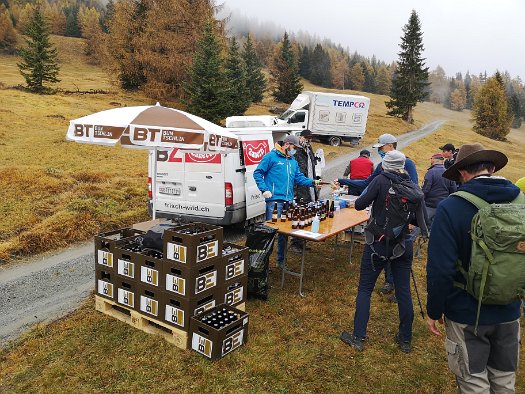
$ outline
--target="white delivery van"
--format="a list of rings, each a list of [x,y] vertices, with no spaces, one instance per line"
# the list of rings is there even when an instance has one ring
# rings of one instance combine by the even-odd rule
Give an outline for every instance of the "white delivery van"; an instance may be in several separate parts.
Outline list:
[[[365,134],[370,103],[370,99],[364,96],[305,91],[297,96],[288,109],[279,117],[270,117],[268,123],[274,122],[273,128],[280,128],[288,131],[309,129],[316,138],[337,147],[344,141],[356,146]],[[261,117],[249,116],[236,117],[235,123],[241,127],[250,127],[251,119]]]
[[[252,116],[232,116],[226,118],[226,128],[234,128],[257,127],[273,127],[276,123],[276,117],[269,115],[256,115]]]
[[[149,208],[152,213],[152,199],[155,198],[156,217],[179,218],[220,225],[227,225],[246,222],[251,220],[264,219],[265,209],[265,202],[253,178],[253,173],[263,156],[274,148],[274,140],[282,140],[286,134],[279,131],[274,132],[267,128],[242,128],[238,129],[228,129],[239,137],[239,153],[213,154],[191,153],[176,149],[162,150],[151,151],[149,155]],[[153,184],[153,172],[156,167],[156,184]]]

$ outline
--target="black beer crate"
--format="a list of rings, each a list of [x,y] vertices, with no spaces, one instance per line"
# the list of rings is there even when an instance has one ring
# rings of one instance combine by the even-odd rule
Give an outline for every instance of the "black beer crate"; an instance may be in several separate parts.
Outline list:
[[[113,255],[116,243],[128,238],[143,235],[143,231],[130,228],[124,228],[118,230],[102,233],[94,237],[95,251],[95,262],[96,266],[100,265],[105,267],[111,271],[116,271],[114,256]]]
[[[221,261],[219,257],[215,259],[211,259],[201,264],[197,267],[192,267],[170,260],[164,260],[162,281],[165,285],[163,288],[166,292],[184,297],[193,297],[199,295],[204,292],[213,289],[217,289],[219,284],[219,272],[221,269]]]
[[[249,253],[249,248],[225,242],[222,249],[222,268],[219,273],[219,280],[220,284],[224,284],[224,283],[240,277],[248,273]]]
[[[114,282],[115,278],[114,273],[104,269],[104,267],[99,268],[98,265],[95,271],[95,287],[97,295],[113,301],[116,299],[116,288]]]
[[[248,337],[248,327],[249,317],[247,313],[235,308],[222,304],[196,316],[192,317],[190,325],[191,343],[192,349],[211,360],[217,360],[222,358],[241,346],[247,343]],[[234,320],[231,318],[221,318],[223,310],[228,315],[234,316]]]
[[[214,288],[214,289],[206,291],[198,295],[190,297],[181,297],[176,294],[168,292],[163,292],[164,301],[163,303],[164,307],[161,318],[163,322],[171,325],[185,331],[189,331],[190,322],[190,318],[200,314],[220,304],[218,288]]]
[[[200,265],[206,263],[212,259],[218,258],[221,254],[223,242],[223,231],[222,227],[201,223],[194,223],[170,229],[167,229],[164,233],[164,248],[163,250],[165,258],[191,267]]]
[[[138,293],[138,287],[136,282],[127,281],[120,278],[117,278],[115,285],[116,291],[115,297],[115,301],[121,306],[125,307],[129,309],[139,310],[138,305],[139,300]]]
[[[137,284],[137,309],[140,313],[148,316],[153,319],[159,320],[161,319],[164,307],[164,302],[165,298],[164,293],[161,289],[155,289],[148,285],[142,284]]]
[[[245,302],[247,298],[248,276],[246,273],[245,275],[238,277],[226,282],[220,286],[220,302],[226,304],[230,306],[236,306],[240,304]]]

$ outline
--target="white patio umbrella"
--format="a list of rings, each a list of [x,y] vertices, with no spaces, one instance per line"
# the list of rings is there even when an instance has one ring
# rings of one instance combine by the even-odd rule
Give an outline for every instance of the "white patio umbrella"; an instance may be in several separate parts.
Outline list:
[[[150,149],[165,148],[175,148],[199,152],[226,153],[236,152],[238,148],[238,140],[237,136],[217,125],[199,117],[179,110],[161,106],[157,102],[156,106],[138,106],[115,108],[99,112],[76,119],[71,120],[66,136],[67,140],[82,143],[115,146],[119,141],[123,147]],[[155,218],[156,202],[156,194],[153,190],[153,218]],[[153,185],[156,185],[156,164],[153,173]]]

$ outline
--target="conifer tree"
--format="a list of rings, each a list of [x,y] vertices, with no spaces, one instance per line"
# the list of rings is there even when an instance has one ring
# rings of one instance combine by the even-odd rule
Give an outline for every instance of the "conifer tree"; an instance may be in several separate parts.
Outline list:
[[[517,94],[513,94],[510,98],[509,102],[509,106],[511,109],[512,119],[512,123],[511,127],[515,129],[519,129],[521,127],[522,123],[522,116],[521,107],[518,95]]]
[[[350,76],[351,85],[352,89],[360,91],[362,91],[364,86],[365,81],[365,77],[361,63],[357,63],[351,68],[349,78]]]
[[[8,54],[12,54],[16,53],[17,34],[8,11],[4,4],[0,4],[0,52]]]
[[[298,62],[287,34],[286,31],[274,57],[271,69],[272,82],[275,86],[272,94],[276,100],[285,103],[291,103],[302,90],[303,86],[300,80],[298,69]]]
[[[313,83],[325,87],[330,87],[332,78],[331,73],[331,62],[328,54],[319,43],[315,47],[311,57],[310,77],[309,80]]]
[[[484,136],[497,140],[505,140],[506,135],[510,132],[510,128],[511,120],[508,115],[508,105],[505,91],[500,82],[496,77],[491,77],[482,85],[475,99],[473,111],[474,124],[473,128],[475,132]]]
[[[50,43],[48,30],[43,16],[38,7],[35,7],[32,17],[26,29],[25,47],[18,51],[23,61],[17,64],[22,75],[25,79],[29,90],[36,93],[51,93],[52,89],[45,84],[50,83],[56,83],[60,81],[57,77],[59,72],[59,67],[57,61],[57,49]]]
[[[192,65],[189,71],[189,82],[185,85],[185,89],[190,98],[187,101],[187,108],[189,112],[202,117],[214,123],[218,123],[228,115],[231,107],[227,101],[227,81],[225,76],[223,60],[221,56],[221,47],[215,31],[212,21],[208,21],[205,26],[202,38],[197,42],[197,49],[194,55]]]
[[[74,5],[63,9],[67,16],[66,19],[65,35],[69,37],[81,37],[81,33],[80,26],[78,21],[78,17],[79,7],[76,5]]]
[[[246,110],[249,106],[251,102],[247,86],[246,72],[239,51],[239,47],[234,36],[229,40],[229,48],[225,66],[225,75],[228,89],[226,93],[226,99],[230,106],[229,116],[243,115]]]
[[[302,77],[306,79],[310,79],[311,65],[311,57],[312,55],[310,49],[306,44],[302,49],[301,52],[299,62],[299,73]]]
[[[404,35],[400,44],[401,50],[397,64],[397,68],[393,78],[391,90],[391,100],[385,104],[390,111],[386,114],[400,117],[409,123],[413,123],[413,109],[419,101],[423,101],[428,93],[426,89],[429,84],[428,79],[428,67],[425,67],[424,60],[421,55],[424,48],[422,41],[422,33],[419,18],[415,10],[413,10],[408,22],[403,28]]]
[[[248,91],[250,102],[261,102],[263,98],[263,94],[267,86],[267,81],[262,71],[262,65],[258,57],[250,35],[249,34],[243,48],[243,57],[246,73],[246,84]]]

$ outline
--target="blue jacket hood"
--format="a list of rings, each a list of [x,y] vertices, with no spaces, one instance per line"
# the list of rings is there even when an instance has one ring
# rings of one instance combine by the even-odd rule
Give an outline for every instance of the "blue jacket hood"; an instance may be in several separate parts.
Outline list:
[[[499,203],[512,201],[517,197],[521,190],[511,182],[504,178],[493,176],[481,176],[471,180],[468,182],[460,186],[458,190],[472,193],[490,203]]]

